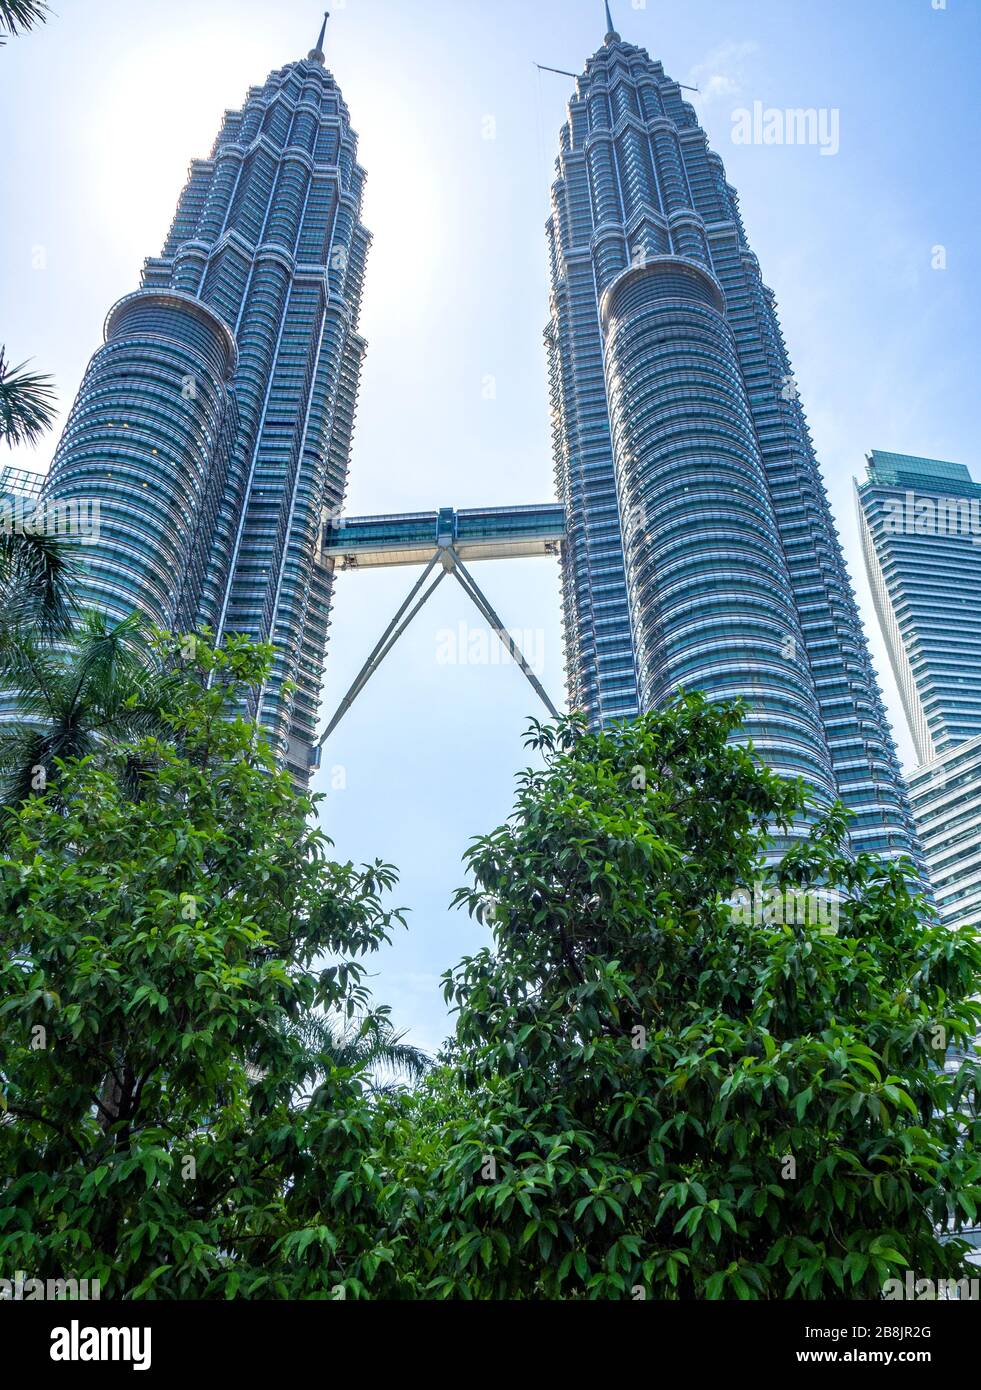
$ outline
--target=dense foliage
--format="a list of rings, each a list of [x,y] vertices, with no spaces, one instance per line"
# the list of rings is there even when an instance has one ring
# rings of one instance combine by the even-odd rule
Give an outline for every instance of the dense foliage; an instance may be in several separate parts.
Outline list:
[[[845,854],[842,810],[820,816],[734,739],[742,713],[689,695],[667,710],[598,734],[574,720],[531,731],[542,765],[521,775],[513,818],[469,850],[473,882],[457,898],[492,929],[494,941],[445,978],[457,1031],[435,1072],[403,1042],[367,993],[364,960],[403,918],[383,905],[395,871],[333,863],[309,800],[275,767],[254,725],[235,717],[268,668],[269,652],[233,638],[223,649],[162,638],[124,718],[54,765],[54,775],[0,815],[0,1266],[42,1278],[98,1278],[108,1298],[874,1298],[891,1275],[954,1276],[962,1272],[963,1244],[936,1236],[975,1219],[980,1192],[976,1066],[944,1074],[944,1048],[976,1033],[981,952],[974,933],[936,928],[903,866]],[[809,816],[813,832],[768,869],[767,845]],[[833,920],[786,907],[801,895],[833,908]],[[415,1083],[410,1091],[385,1085],[384,1063]],[[762,884],[781,911],[753,911]]]
[[[768,876],[763,861],[768,832],[801,817],[803,792],[759,767],[749,751],[731,744],[741,713],[690,695],[665,712],[595,735],[574,721],[535,733],[546,767],[522,776],[513,820],[473,845],[469,858],[475,882],[460,898],[493,925],[494,942],[446,979],[446,993],[460,1012],[451,1063],[416,1104],[406,1129],[417,1149],[415,1180],[423,1195],[407,1208],[423,1222],[429,1295],[488,1298],[876,1298],[885,1280],[908,1266],[925,1278],[962,1272],[963,1244],[938,1242],[936,1228],[975,1220],[980,1194],[976,1066],[945,1076],[943,1044],[967,1040],[977,1030],[981,953],[974,933],[930,926],[904,866],[844,852],[841,808],[817,822],[812,837]],[[749,913],[739,898],[762,880],[786,903],[811,884],[834,906],[835,924],[801,911]]]
[[[399,917],[380,902],[395,877],[390,867],[338,865],[328,858],[328,841],[311,824],[312,805],[277,771],[251,725],[228,715],[267,670],[268,653],[234,641],[220,654],[199,642],[190,661],[171,643],[168,705],[157,713],[170,726],[170,740],[147,737],[112,754],[61,764],[55,786],[6,814],[0,877],[0,1067],[4,1112],[0,1126],[0,1266],[39,1278],[99,1278],[105,1297],[356,1296],[385,1257],[372,1204],[379,1180],[370,1166],[370,1053],[347,1039],[339,1056],[300,1023],[318,1014],[361,1022],[362,1031],[384,1035],[386,1020],[370,1014],[361,957],[377,948]],[[135,791],[131,774],[134,761],[143,770]]]

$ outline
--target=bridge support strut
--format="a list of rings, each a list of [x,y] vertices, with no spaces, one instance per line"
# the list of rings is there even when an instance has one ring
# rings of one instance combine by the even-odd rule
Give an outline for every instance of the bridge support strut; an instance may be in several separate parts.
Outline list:
[[[374,673],[447,574],[452,574],[493,630],[554,719],[560,718],[559,712],[477,583],[464,565],[452,544],[442,544],[435,552],[362,667],[328,724],[317,746],[322,748]],[[437,564],[442,568],[421,597],[417,597]]]

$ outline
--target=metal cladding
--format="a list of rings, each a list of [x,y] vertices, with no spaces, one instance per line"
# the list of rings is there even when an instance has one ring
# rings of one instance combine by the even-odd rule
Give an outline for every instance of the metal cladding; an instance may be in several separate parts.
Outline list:
[[[547,230],[552,309],[545,337],[549,360],[556,478],[569,529],[563,553],[563,603],[570,700],[597,725],[658,706],[683,687],[748,702],[746,734],[764,759],[783,775],[802,776],[820,805],[840,798],[853,813],[851,836],[854,849],[919,856],[907,796],[839,543],[769,289],[746,239],[735,194],[680,88],[643,49],[621,40],[608,18],[610,32],[578,81],[561,134]]]
[[[274,644],[275,664],[254,711],[280,759],[303,785],[312,766],[331,597],[332,571],[318,562],[323,514],[338,514],[343,503],[364,341],[356,334],[369,236],[360,219],[364,179],[347,108],[323,58],[323,33],[310,57],[271,73],[263,86],[251,88],[241,110],[227,112],[211,156],[193,163],[163,253],[145,263],[142,290],[122,300],[108,317],[105,342],[87,370],[51,468],[45,496],[100,499],[101,541],[85,550],[85,600],[118,617],[137,609],[160,627],[238,632]]]

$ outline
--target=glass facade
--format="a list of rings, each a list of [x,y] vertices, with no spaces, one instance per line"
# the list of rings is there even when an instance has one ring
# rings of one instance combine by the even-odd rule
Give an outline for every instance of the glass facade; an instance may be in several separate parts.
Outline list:
[[[964,465],[874,450],[868,457],[867,478],[857,486],[858,511],[866,563],[875,604],[921,765],[910,775],[909,784],[913,810],[942,920],[949,925],[981,921],[981,490]]]
[[[263,86],[251,88],[242,109],[228,112],[209,158],[193,162],[162,256],[146,261],[141,289],[115,305],[106,323],[105,344],[91,360],[52,464],[45,495],[51,499],[100,499],[100,542],[85,549],[85,599],[116,616],[139,610],[159,625],[183,631],[206,624],[219,635],[232,630],[275,645],[275,665],[255,709],[280,758],[303,785],[312,765],[331,597],[331,570],[318,562],[323,514],[337,515],[343,503],[364,341],[356,333],[369,236],[360,218],[364,180],[348,110],[324,61],[321,40],[307,58],[271,73]]]
[[[909,784],[915,818],[929,869],[937,907],[942,921],[947,925],[981,925],[981,740],[980,736],[960,744],[917,768],[910,776]]]
[[[622,40],[612,28],[578,80],[561,135],[547,231],[552,310],[546,330],[558,494],[566,507],[568,532],[563,559],[563,603],[570,701],[598,724],[657,706],[683,686],[721,697],[742,696],[750,708],[747,733],[767,762],[785,775],[803,776],[823,805],[839,797],[853,813],[852,839],[855,849],[919,856],[907,794],[774,304],[746,238],[736,196],[680,88],[644,50]]]
[[[0,501],[8,500],[35,501],[40,497],[45,475],[6,464],[0,470]]]
[[[981,732],[981,488],[963,465],[874,450],[868,457],[866,479],[856,488],[864,552],[875,604],[919,758],[923,763]]]
[[[325,526],[323,542],[326,557],[343,568],[426,563],[439,545],[452,543],[462,560],[516,558],[559,553],[565,533],[565,517],[562,505],[548,504],[461,510],[446,508],[433,512],[349,518]]]

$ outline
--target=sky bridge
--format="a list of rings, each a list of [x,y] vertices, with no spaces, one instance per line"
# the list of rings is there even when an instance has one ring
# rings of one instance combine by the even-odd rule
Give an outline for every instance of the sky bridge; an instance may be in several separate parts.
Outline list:
[[[437,587],[448,574],[456,579],[527,679],[553,719],[560,714],[466,565],[474,561],[559,555],[566,528],[564,508],[559,503],[461,510],[448,507],[436,511],[325,520],[321,540],[320,561],[337,571],[416,565],[425,567],[357,675],[319,741],[317,754],[370,678]]]
[[[562,505],[547,504],[462,510],[443,508],[437,511],[327,520],[324,527],[322,555],[342,570],[425,564],[440,547],[450,544],[462,561],[557,555],[565,532],[565,517]]]

